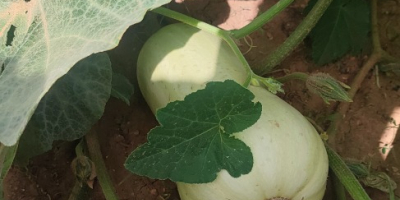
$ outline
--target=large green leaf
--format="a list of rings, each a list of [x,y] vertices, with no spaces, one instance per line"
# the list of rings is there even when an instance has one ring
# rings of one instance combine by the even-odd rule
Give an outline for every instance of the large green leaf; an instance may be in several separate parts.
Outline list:
[[[124,75],[114,72],[113,71],[112,79],[112,83],[111,94],[112,96],[121,100],[127,104],[130,105],[130,99],[134,92],[134,87],[130,82]]]
[[[110,96],[112,75],[111,64],[106,53],[99,53],[88,57],[79,62],[65,75],[58,80],[56,82],[42,99],[39,104],[19,141],[19,147],[16,159],[18,163],[23,164],[33,156],[46,152],[52,148],[53,141],[58,140],[64,140],[71,141],[82,137],[88,132],[95,122],[99,120],[103,113],[105,105]]]
[[[17,143],[16,145],[9,147],[7,147],[1,144],[0,145],[0,163],[2,163],[0,166],[0,199],[3,199],[4,197],[4,181],[8,173],[8,172],[11,168],[17,151],[18,145]]]
[[[140,21],[147,10],[169,2],[169,0],[116,0],[112,1],[106,0],[94,0],[90,1],[82,0],[33,0],[29,1],[21,0],[1,0],[0,5],[0,142],[9,146],[16,143],[41,99],[58,78],[66,74],[75,63],[91,54],[110,49],[116,46],[124,31],[131,25]]]
[[[363,0],[334,0],[327,9],[319,21],[309,34],[312,40],[312,56],[314,61],[318,64],[325,64],[339,58],[347,53],[351,53],[353,54],[358,53],[365,47],[369,40],[368,35],[370,28],[370,13],[367,1]],[[317,0],[311,0],[306,10],[306,12],[310,10],[313,7]]]
[[[132,172],[137,174],[159,179],[170,179],[177,182],[198,183],[204,183],[214,181],[220,169],[226,169],[234,178],[250,172],[253,164],[253,158],[249,147],[242,141],[232,136],[233,133],[242,131],[255,123],[261,115],[261,104],[252,102],[254,95],[249,91],[233,81],[210,82],[204,90],[200,90],[187,96],[183,101],[170,102],[166,107],[159,110],[156,115],[161,125],[151,130],[148,137],[148,143],[141,146],[131,153],[125,164],[126,168]]]

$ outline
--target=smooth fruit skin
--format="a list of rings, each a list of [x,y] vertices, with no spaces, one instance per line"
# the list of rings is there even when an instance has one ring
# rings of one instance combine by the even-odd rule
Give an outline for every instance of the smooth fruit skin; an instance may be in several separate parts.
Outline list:
[[[246,72],[240,61],[232,52],[227,44],[219,38],[215,36],[184,24],[175,24],[164,27],[151,37],[146,42],[142,49],[138,59],[137,70],[138,80],[141,91],[154,114],[157,108],[165,107],[169,101],[183,100],[185,96],[199,89],[203,89],[208,81],[223,81],[228,79],[232,79],[239,83],[245,82],[246,76]]]
[[[249,90],[255,94],[255,101],[259,101],[263,106],[262,116],[252,127],[233,135],[246,143],[252,150],[254,161],[253,169],[250,173],[236,178],[231,177],[225,170],[220,171],[215,182],[204,184],[195,184],[177,183],[180,196],[182,200],[264,200],[280,199],[301,200],[321,200],[325,191],[328,168],[328,158],[323,144],[317,132],[303,116],[294,108],[276,96],[261,88],[250,86]],[[138,78],[140,87],[145,99],[154,113],[172,101],[183,100],[185,96],[202,88],[210,81],[223,81],[227,79],[234,80],[239,83],[243,83],[246,78],[246,73],[241,63],[226,43],[218,37],[184,24],[174,24],[165,27],[152,36],[146,43],[141,51],[138,61]]]

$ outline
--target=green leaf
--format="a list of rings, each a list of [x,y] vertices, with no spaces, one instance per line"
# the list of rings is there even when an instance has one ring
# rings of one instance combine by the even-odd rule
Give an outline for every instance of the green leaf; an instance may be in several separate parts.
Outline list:
[[[384,192],[389,193],[397,188],[397,186],[396,182],[389,177],[385,172],[374,172],[376,173],[372,173],[366,177],[360,180],[365,184],[365,185],[373,188],[378,189]]]
[[[134,87],[126,77],[121,74],[113,72],[112,78],[112,82],[111,95],[116,98],[117,98],[123,101],[127,104],[130,105],[130,97],[133,95],[134,91]]]
[[[311,31],[310,36],[312,40],[312,56],[314,61],[318,64],[325,64],[341,57],[347,53],[357,54],[365,47],[369,40],[368,34],[370,30],[370,10],[367,1],[363,0],[334,0],[327,9],[315,27]],[[308,12],[313,7],[317,0],[311,0],[305,11]]]
[[[363,163],[355,161],[346,161],[346,164],[348,167],[359,180],[366,186],[381,190],[382,191],[391,194],[397,187],[397,186],[396,182],[392,179],[384,172],[374,171],[370,172],[369,167],[368,167]]]
[[[224,82],[209,82],[204,90],[200,90],[185,97],[184,101],[178,101],[172,102],[157,112],[157,118],[161,125],[151,130],[148,136],[148,143],[141,146],[131,153],[125,164],[126,168],[134,173],[158,179],[170,179],[177,182],[198,183],[205,183],[215,180],[217,173],[223,169],[227,170],[231,176],[238,177],[251,171],[253,163],[253,158],[250,149],[244,142],[235,138],[232,134],[243,130],[253,125],[259,118],[261,114],[261,104],[252,102],[254,95],[249,91],[233,81],[229,80]]]
[[[352,161],[349,160],[345,162],[347,166],[358,179],[367,177],[370,173],[369,169],[368,168],[365,164],[361,163],[362,162]]]
[[[116,0],[112,1],[100,0],[85,1],[35,0],[28,1],[20,0],[1,0],[0,9],[0,142],[8,146],[14,145],[18,140],[40,100],[57,80],[69,71],[76,62],[94,53],[101,52],[115,47],[122,35],[128,27],[142,20],[143,16],[147,10],[158,7],[170,0],[153,0],[149,1],[137,0]]]
[[[394,62],[390,63],[379,63],[379,70],[383,71],[383,72],[387,74],[385,75],[392,76],[400,76],[400,62]]]
[[[16,153],[18,146],[18,142],[16,145],[9,147],[0,144],[0,199],[4,199],[4,181],[7,176],[8,172],[12,166]]]
[[[102,116],[106,102],[108,101],[111,91],[111,83],[112,75],[111,64],[106,53],[99,53],[91,56],[79,62],[65,75],[56,82],[40,102],[20,139],[19,146],[16,159],[18,163],[23,164],[30,158],[45,152],[52,148],[53,141],[58,140],[65,140],[70,141],[80,138],[86,134],[94,123]]]

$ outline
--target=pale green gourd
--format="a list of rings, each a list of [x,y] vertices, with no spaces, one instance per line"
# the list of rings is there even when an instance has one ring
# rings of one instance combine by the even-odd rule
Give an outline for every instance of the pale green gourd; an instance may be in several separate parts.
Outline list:
[[[250,173],[234,179],[224,170],[219,173],[217,179],[211,183],[203,184],[195,184],[177,183],[180,196],[184,200],[304,200],[321,200],[325,191],[328,168],[328,160],[325,148],[317,132],[301,114],[288,104],[266,90],[262,88],[250,86],[249,90],[255,94],[255,101],[259,101],[264,107],[260,118],[256,124],[242,132],[233,135],[242,140],[250,147],[253,154],[254,162],[253,168]],[[185,96],[202,88],[210,81],[223,81],[227,79],[231,79],[243,84],[247,75],[243,66],[227,44],[220,38],[211,34],[183,24],[173,24],[163,28],[151,37],[146,43],[140,53],[138,63],[138,78],[140,87],[145,99],[154,113],[158,109],[166,106],[170,101],[183,100]]]

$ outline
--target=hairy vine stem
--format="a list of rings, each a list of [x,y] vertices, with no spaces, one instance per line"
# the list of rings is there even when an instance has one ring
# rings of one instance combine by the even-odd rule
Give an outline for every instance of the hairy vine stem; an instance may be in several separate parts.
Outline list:
[[[264,59],[259,62],[254,68],[255,73],[263,75],[273,70],[272,69],[276,66],[282,62],[304,39],[309,33],[319,20],[330,4],[333,0],[319,0],[314,6],[307,16],[302,21],[295,30],[280,46]]]
[[[251,22],[247,25],[242,28],[235,30],[230,31],[231,35],[235,38],[237,39],[242,38],[257,30],[274,18],[275,16],[281,12],[295,0],[280,0],[274,5],[266,11],[257,17]]]
[[[201,21],[193,18],[172,10],[162,7],[160,7],[153,10],[152,11],[156,13],[182,22],[192,26],[208,32],[217,36],[218,36],[228,43],[229,47],[230,46],[234,53],[239,59],[242,63],[245,68],[247,75],[248,75],[246,80],[243,86],[246,87],[250,84],[251,79],[253,75],[253,71],[252,71],[250,66],[244,57],[240,50],[231,36],[229,31],[226,31]]]
[[[243,86],[247,87],[251,82],[252,78],[259,78],[252,70],[250,66],[237,46],[234,39],[238,39],[244,37],[257,30],[272,19],[278,14],[282,11],[294,1],[292,0],[281,0],[274,5],[269,9],[256,18],[246,26],[238,30],[226,31],[219,28],[193,18],[174,11],[168,9],[163,7],[161,7],[151,10],[156,13],[182,22],[213,34],[218,36],[225,40],[231,48],[235,54],[240,60],[245,67],[248,76]]]
[[[309,76],[308,74],[301,72],[293,72],[293,73],[286,75],[285,76],[276,78],[277,81],[284,83],[290,80],[294,80],[295,79],[299,80],[306,81]]]
[[[377,9],[377,0],[371,0],[371,25],[372,37],[373,49],[372,53],[366,62],[365,62],[360,70],[355,77],[350,86],[351,88],[348,93],[352,100],[360,87],[363,81],[369,72],[375,65],[377,63],[384,60],[389,61],[396,61],[397,59],[391,56],[381,48],[378,28]],[[329,127],[327,131],[329,138],[328,142],[331,147],[335,148],[337,140],[343,139],[344,135],[342,134],[337,134],[337,131],[340,124],[345,117],[345,115],[350,107],[350,103],[341,102],[338,107],[334,118]]]
[[[397,59],[391,56],[381,48],[378,28],[377,9],[377,0],[371,0],[371,27],[372,37],[373,49],[372,53],[368,59],[364,64],[361,69],[357,74],[351,84],[351,88],[348,93],[350,98],[353,99],[359,88],[360,88],[363,81],[369,72],[375,65],[378,61],[379,62],[383,60],[392,61],[398,61]],[[344,134],[337,134],[338,128],[345,116],[351,104],[347,102],[341,102],[338,107],[335,114],[334,113],[334,118],[327,130],[329,138],[328,142],[329,146],[335,149],[337,140],[341,140],[344,138]],[[341,200],[346,200],[343,187],[344,187],[343,182],[339,182],[338,179],[340,175],[336,174],[337,177],[334,177],[333,181],[336,189],[337,198]]]
[[[370,198],[361,185],[357,180],[355,176],[347,166],[341,158],[332,148],[325,144],[326,149],[329,159],[329,164],[330,168],[336,176],[333,178],[336,191],[338,193],[337,198],[340,200],[345,200],[346,198],[343,187],[348,191],[351,197],[355,200],[371,200]],[[336,185],[340,183],[342,185]]]
[[[94,127],[86,134],[85,138],[87,147],[90,157],[94,163],[96,167],[96,173],[104,195],[107,200],[117,200],[119,199],[116,194],[115,189],[112,182],[107,170],[101,151],[100,145],[97,136],[97,132]]]

